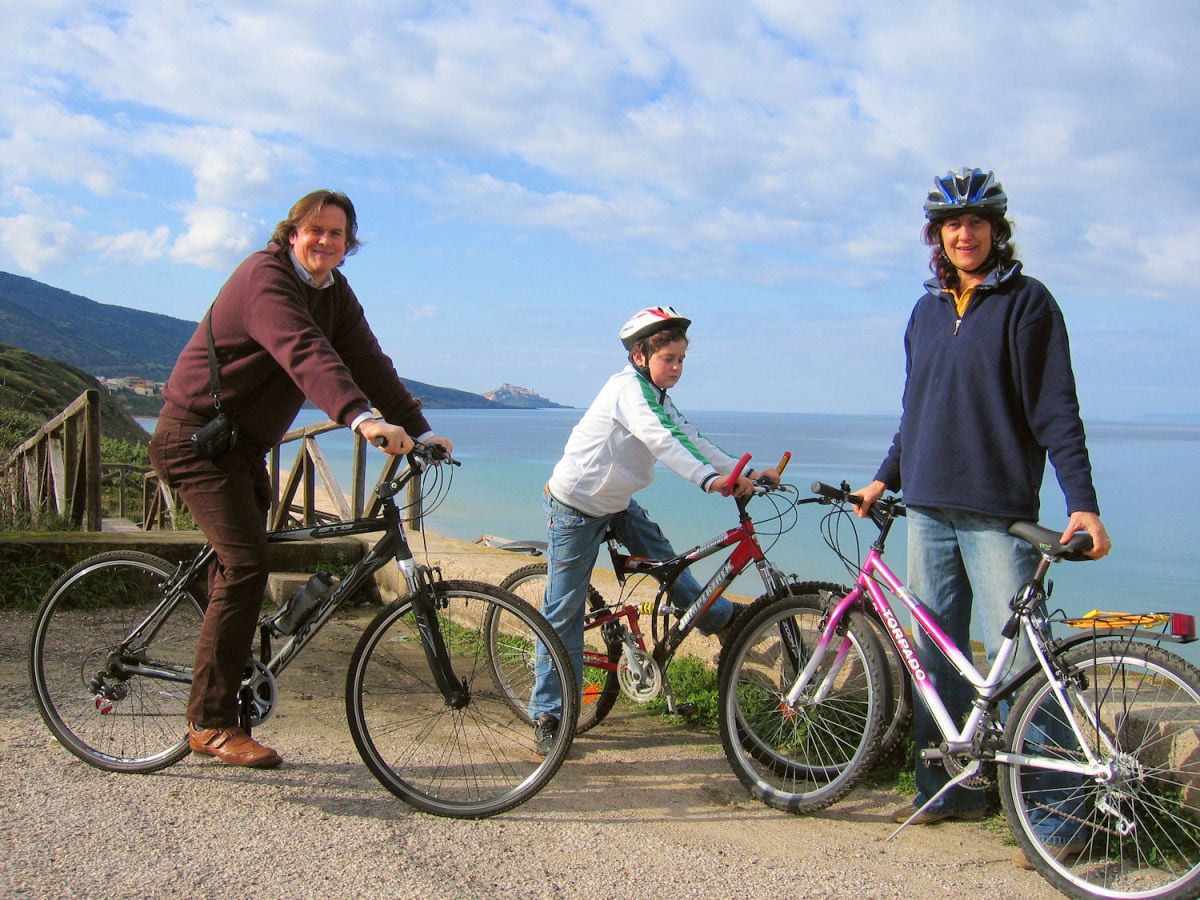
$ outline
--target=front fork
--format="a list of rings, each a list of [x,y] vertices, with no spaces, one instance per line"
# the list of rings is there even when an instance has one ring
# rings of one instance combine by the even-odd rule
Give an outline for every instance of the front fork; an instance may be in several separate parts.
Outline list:
[[[445,608],[445,603],[436,596],[433,576],[436,570],[423,566],[415,566],[410,559],[399,564],[411,588],[412,608],[416,620],[422,648],[434,679],[448,706],[454,709],[462,709],[470,703],[470,693],[466,679],[455,675],[438,616],[438,608]]]

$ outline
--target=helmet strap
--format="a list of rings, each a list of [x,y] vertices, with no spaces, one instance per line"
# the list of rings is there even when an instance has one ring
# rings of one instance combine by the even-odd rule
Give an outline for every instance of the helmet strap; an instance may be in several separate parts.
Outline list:
[[[994,250],[992,250],[982,264],[970,270],[962,269],[963,272],[973,275],[988,271],[996,266],[997,262]]]
[[[649,342],[643,340],[630,351],[628,358],[630,364],[639,375],[659,393],[659,403],[663,402],[666,394],[666,390],[657,385],[653,380],[649,370],[649,356],[645,351]],[[644,364],[640,366],[634,359],[633,350],[640,350],[642,353]]]

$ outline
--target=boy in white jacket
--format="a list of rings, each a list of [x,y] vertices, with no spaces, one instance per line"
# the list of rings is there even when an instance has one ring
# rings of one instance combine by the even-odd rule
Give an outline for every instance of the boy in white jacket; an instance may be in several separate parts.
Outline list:
[[[592,569],[610,522],[632,555],[666,560],[676,553],[658,526],[632,498],[635,492],[652,483],[658,461],[707,492],[722,491],[738,461],[707,440],[683,415],[666,393],[681,377],[688,344],[686,331],[691,322],[670,307],[654,307],[637,312],[621,329],[619,336],[628,353],[629,365],[609,379],[572,432],[545,488],[543,504],[548,516],[548,571],[542,612],[561,637],[573,661],[577,685],[582,683],[585,600]],[[540,668],[530,708],[540,749],[550,746],[561,716],[561,687],[556,677]],[[740,608],[720,597],[696,624],[705,635],[727,633]],[[702,590],[690,572],[684,572],[674,584],[671,600],[676,609],[687,609]],[[752,492],[755,474],[749,469],[729,488],[738,497]],[[778,482],[778,472],[767,468],[759,476]]]

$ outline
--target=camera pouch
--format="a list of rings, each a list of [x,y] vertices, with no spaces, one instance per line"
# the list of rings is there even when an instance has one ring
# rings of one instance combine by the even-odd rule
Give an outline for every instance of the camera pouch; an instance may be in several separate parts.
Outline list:
[[[236,445],[238,437],[238,424],[222,412],[190,437],[194,451],[199,458],[212,459],[222,455],[230,450]]]

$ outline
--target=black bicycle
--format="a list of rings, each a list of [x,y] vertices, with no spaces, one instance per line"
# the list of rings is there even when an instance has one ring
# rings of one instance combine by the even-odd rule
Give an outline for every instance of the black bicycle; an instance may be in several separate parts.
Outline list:
[[[378,514],[341,523],[271,531],[268,541],[322,540],[383,531],[380,540],[296,623],[286,610],[262,617],[257,651],[248,665],[240,694],[240,722],[247,731],[266,722],[277,708],[277,678],[340,607],[393,559],[404,576],[409,592],[381,610],[363,632],[350,660],[345,692],[347,719],[356,747],[369,769],[388,790],[424,812],[459,818],[480,818],[506,811],[535,795],[557,772],[573,740],[577,693],[564,690],[564,720],[548,753],[539,756],[527,714],[513,704],[513,696],[529,699],[534,677],[496,682],[482,626],[541,645],[563,684],[574,684],[572,666],[559,638],[538,611],[505,589],[476,581],[442,580],[440,570],[415,563],[395,496],[419,477],[424,512],[432,511],[448,491],[456,461],[434,444],[416,446],[400,474],[376,486]],[[206,600],[190,586],[203,577],[214,553],[207,545],[192,560],[175,565],[143,552],[117,551],[98,554],[72,567],[50,588],[37,613],[30,645],[30,671],[35,699],[45,723],[64,746],[85,762],[109,771],[145,774],[172,765],[189,753],[185,717],[194,651]]]

